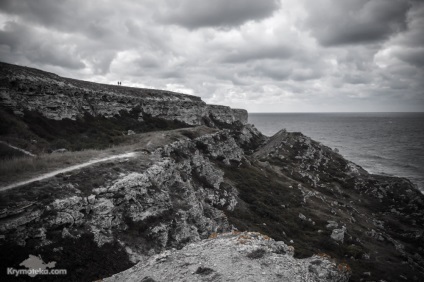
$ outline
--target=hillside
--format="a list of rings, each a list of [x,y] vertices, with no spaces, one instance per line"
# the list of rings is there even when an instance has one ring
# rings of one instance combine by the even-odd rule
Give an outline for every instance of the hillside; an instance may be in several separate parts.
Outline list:
[[[66,78],[50,73],[35,69],[7,64],[0,62],[0,117],[2,121],[0,128],[1,140],[29,151],[40,152],[64,148],[75,150],[94,148],[105,148],[111,145],[121,143],[129,129],[136,133],[200,125],[217,126],[230,126],[236,122],[247,123],[247,111],[238,109],[232,109],[226,106],[208,105],[202,101],[199,97],[160,90],[134,88],[122,86],[94,83]],[[0,151],[5,150],[3,144]]]
[[[11,279],[5,275],[7,267],[20,268],[19,264],[31,255],[40,255],[45,262],[56,261],[56,269],[67,269],[69,274],[61,280],[76,281],[91,281],[108,277],[107,282],[134,279],[142,281],[163,281],[175,275],[177,281],[226,281],[230,279],[254,279],[266,274],[267,281],[279,281],[283,278],[292,281],[424,281],[424,196],[406,179],[369,174],[331,149],[299,133],[281,131],[271,137],[264,136],[252,125],[247,124],[247,112],[220,106],[209,106],[196,97],[153,90],[128,88],[66,79],[37,70],[2,64],[0,106],[3,121],[0,139],[6,143],[39,156],[33,157],[9,147],[4,150],[0,183],[0,249],[2,256],[0,278]],[[53,170],[126,153],[130,156],[95,163],[5,190],[1,188]],[[10,169],[13,164],[17,167],[31,163],[26,170]],[[36,276],[33,281],[58,278]],[[65,153],[47,151],[65,148]],[[102,92],[107,98],[100,103]]]

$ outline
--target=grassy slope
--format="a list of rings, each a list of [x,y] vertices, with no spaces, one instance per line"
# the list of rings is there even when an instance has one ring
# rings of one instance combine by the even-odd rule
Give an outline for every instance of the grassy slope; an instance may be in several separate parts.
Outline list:
[[[65,119],[61,120],[52,120],[47,118],[36,112],[26,112],[23,117],[19,117],[0,108],[0,138],[18,147],[37,153],[63,148],[73,151],[77,151],[87,149],[103,149],[115,145],[120,144],[126,140],[126,134],[128,130],[132,130],[137,133],[161,130],[166,130],[187,127],[187,124],[177,121],[170,121],[143,115],[144,121],[138,121],[140,109],[135,108],[130,112],[123,111],[118,115],[112,118],[106,118],[99,116],[95,117],[87,114],[83,117],[76,120]]]
[[[140,110],[136,108],[129,112],[123,112],[113,118],[95,117],[88,115],[76,120],[65,119],[60,121],[48,119],[35,112],[26,112],[22,118],[0,109],[0,140],[39,155],[35,158],[27,156],[2,144],[0,148],[0,182],[2,186],[8,183],[29,178],[38,174],[84,162],[100,155],[110,155],[133,150],[135,149],[127,144],[134,144],[137,137],[126,135],[128,129],[138,133],[166,130],[188,127],[185,123],[165,120],[144,115],[144,121],[138,121]],[[71,152],[63,154],[50,154],[49,151],[64,148]]]
[[[347,263],[353,270],[351,281],[360,281],[364,272],[371,272],[372,276],[368,279],[390,279],[390,281],[400,281],[399,275],[402,275],[411,281],[422,276],[418,271],[405,271],[409,268],[403,264],[404,258],[394,249],[392,244],[386,241],[382,242],[367,237],[363,232],[376,227],[357,216],[357,222],[348,226],[349,236],[345,236],[345,243],[337,243],[330,238],[331,231],[325,227],[329,219],[346,222],[351,217],[347,214],[335,217],[331,213],[320,200],[310,198],[305,204],[302,200],[302,193],[296,188],[298,184],[305,185],[300,179],[296,180],[281,173],[276,173],[275,169],[267,168],[255,161],[250,164],[244,163],[239,167],[221,167],[225,172],[225,179],[234,185],[238,189],[240,201],[233,212],[226,211],[229,221],[241,231],[256,231],[269,236],[277,240],[281,240],[295,247],[295,258],[309,257],[314,254],[325,254],[335,258],[340,262]],[[334,198],[341,203],[347,203],[354,201],[358,210],[365,215],[384,210],[385,204],[363,195],[358,197],[356,192],[345,191],[344,195]],[[396,217],[386,221],[387,225],[386,230],[390,230],[392,226],[400,226],[401,224]],[[421,242],[406,242],[404,238],[396,238],[402,240],[406,248],[410,246],[420,246]],[[362,258],[365,253],[371,254],[372,259],[368,260]],[[299,219],[300,212],[312,221]],[[327,191],[327,197],[330,199],[335,196]],[[361,238],[360,242],[354,238]]]
[[[66,277],[66,281],[93,281],[122,271],[133,265],[129,260],[128,256],[119,244],[115,242],[106,244],[99,249],[87,234],[78,239],[62,238],[62,226],[56,230],[49,230],[46,235],[48,239],[54,241],[54,244],[35,249],[32,242],[28,239],[26,247],[21,247],[15,244],[0,244],[0,254],[8,254],[0,257],[0,281],[9,281],[4,268],[9,267],[20,268],[19,263],[28,258],[28,254],[41,255],[44,262],[56,261],[56,269],[68,269],[69,273]],[[124,162],[111,162],[101,163],[94,166],[56,176],[46,181],[41,181],[34,183],[30,186],[24,186],[9,190],[0,193],[0,211],[16,204],[24,205],[33,202],[37,205],[48,205],[55,199],[65,198],[75,195],[75,186],[81,192],[79,196],[85,197],[91,195],[93,188],[106,187],[117,181],[123,174],[144,171],[152,161],[149,154],[141,154],[137,157]],[[205,134],[215,133],[217,129],[202,127],[186,128],[174,130],[144,133],[133,135],[124,144],[113,149],[117,152],[129,150],[152,150],[178,140],[198,137]],[[145,226],[131,226],[126,234],[133,240],[137,240],[145,244],[152,244],[141,237],[140,233]],[[50,278],[42,277],[31,279],[35,281],[54,281],[59,278],[55,276]],[[85,153],[85,151],[58,155],[59,158],[67,155]],[[95,153],[105,152],[91,150]],[[56,248],[63,248],[60,250],[53,250]],[[162,218],[156,218],[159,222]]]

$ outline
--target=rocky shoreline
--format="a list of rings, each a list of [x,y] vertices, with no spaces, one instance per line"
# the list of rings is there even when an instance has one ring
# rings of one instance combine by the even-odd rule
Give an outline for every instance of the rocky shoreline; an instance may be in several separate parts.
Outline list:
[[[181,122],[179,129],[145,132],[135,130],[134,135],[141,142],[135,150],[136,157],[100,163],[12,189],[0,192],[0,247],[2,258],[0,277],[4,277],[6,267],[16,267],[31,254],[41,256],[44,261],[57,261],[56,268],[68,268],[67,280],[96,280],[111,276],[110,282],[135,278],[144,281],[163,281],[175,273],[181,281],[226,281],[235,280],[258,281],[263,271],[267,281],[279,281],[284,278],[295,281],[424,281],[424,197],[407,179],[372,175],[327,147],[301,134],[282,131],[268,138],[247,123],[247,112],[218,106],[209,106],[196,97],[150,90],[135,90],[66,79],[36,70],[2,64],[0,106],[3,111],[18,118],[30,111],[39,111],[47,119],[76,118],[87,111],[94,116],[119,119],[118,113],[142,107],[136,117],[141,123],[145,116]],[[84,99],[78,94],[66,95],[72,87],[89,91]],[[6,140],[19,140],[15,131],[13,139],[7,131],[0,136]],[[125,104],[110,98],[122,91]],[[87,108],[84,103],[99,96],[94,103],[98,108]],[[79,102],[72,105],[60,102],[69,98]],[[244,273],[234,276],[237,267]],[[224,261],[238,261],[233,266]],[[194,262],[198,253],[199,264]],[[105,92],[106,99],[98,95]]]

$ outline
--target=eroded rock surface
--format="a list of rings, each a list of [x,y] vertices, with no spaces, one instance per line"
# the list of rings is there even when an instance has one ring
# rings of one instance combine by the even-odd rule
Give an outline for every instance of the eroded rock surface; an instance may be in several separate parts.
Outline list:
[[[141,110],[139,120],[143,120],[143,114],[167,120],[176,120],[190,125],[194,125],[222,123],[230,125],[236,122],[247,123],[247,111],[218,105],[208,105],[198,97],[160,90],[135,88],[112,85],[93,83],[60,77],[54,74],[35,69],[0,63],[0,106],[10,110],[19,115],[23,115],[25,111],[36,111],[51,119],[59,120],[67,118],[74,119],[87,113],[96,116],[113,117],[123,111],[129,112],[138,106]]]
[[[335,263],[325,256],[315,256],[305,259],[294,259],[293,254],[293,247],[287,245],[283,242],[278,242],[259,233],[245,232],[234,232],[220,235],[213,239],[209,239],[187,245],[181,250],[169,250],[163,253],[153,256],[146,261],[140,263],[130,269],[103,280],[106,281],[229,281],[303,281],[348,281],[350,274],[350,269],[347,265]]]
[[[77,184],[68,183],[68,179],[58,179],[57,187],[68,188],[66,192],[69,196],[57,195],[50,202],[43,205],[38,202],[23,208],[8,207],[6,216],[0,220],[0,231],[4,238],[25,247],[27,240],[33,240],[38,245],[50,244],[45,237],[39,236],[40,230],[62,230],[61,235],[76,238],[87,232],[94,234],[94,240],[99,246],[117,240],[128,249],[134,263],[140,256],[150,255],[170,247],[180,247],[185,243],[207,238],[211,232],[221,232],[231,229],[223,210],[233,210],[237,202],[236,198],[237,192],[230,184],[224,181],[224,174],[212,161],[218,159],[226,164],[241,162],[243,153],[229,133],[229,131],[221,131],[216,133],[203,135],[193,140],[185,138],[159,148],[149,154],[140,155],[132,164],[145,167],[132,172],[127,171],[120,174],[115,181],[105,183],[82,196]],[[51,185],[49,180],[39,186]],[[27,186],[20,189],[31,189]]]

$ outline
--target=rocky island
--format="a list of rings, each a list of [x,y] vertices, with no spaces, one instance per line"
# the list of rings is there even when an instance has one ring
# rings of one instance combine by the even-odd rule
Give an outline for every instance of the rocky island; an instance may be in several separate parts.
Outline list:
[[[56,262],[55,269],[67,269],[67,275],[59,278],[64,281],[218,281],[424,281],[424,195],[407,179],[370,174],[335,151],[299,133],[282,130],[271,137],[264,136],[254,126],[247,123],[248,115],[245,110],[206,104],[198,97],[159,90],[135,88],[94,83],[65,78],[35,69],[0,63],[0,149],[2,161],[0,181],[0,220],[1,280],[57,280],[56,276],[12,277],[7,275],[6,268],[16,268],[31,255],[39,256],[44,262]]]

